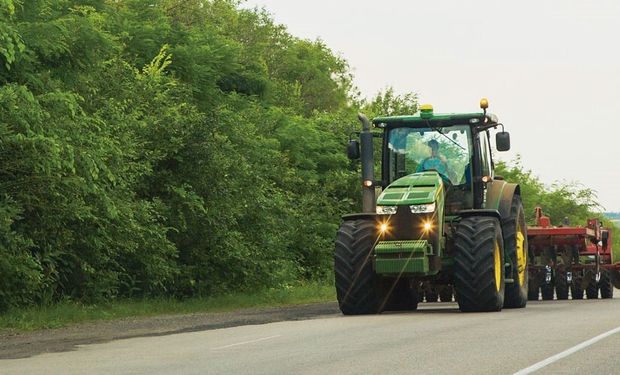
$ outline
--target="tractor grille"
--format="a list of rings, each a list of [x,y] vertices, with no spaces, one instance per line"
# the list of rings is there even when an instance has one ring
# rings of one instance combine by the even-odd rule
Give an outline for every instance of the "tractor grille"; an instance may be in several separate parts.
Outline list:
[[[389,200],[393,200],[400,201],[404,197],[404,193],[401,193],[396,192],[392,193],[385,193],[384,195],[384,199]]]
[[[399,206],[396,214],[391,216],[389,220],[389,224],[390,230],[383,236],[382,240],[390,241],[397,240],[421,240],[428,239],[428,236],[423,235],[422,228],[425,222],[433,219],[433,214],[411,214],[409,206]]]
[[[408,199],[421,199],[426,198],[429,196],[429,192],[412,192],[408,194]]]

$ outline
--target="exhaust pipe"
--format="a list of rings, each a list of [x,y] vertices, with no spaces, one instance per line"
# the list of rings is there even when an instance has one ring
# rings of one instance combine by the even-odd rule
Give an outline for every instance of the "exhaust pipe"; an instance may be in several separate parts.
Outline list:
[[[360,134],[360,148],[362,171],[362,208],[364,213],[376,213],[376,204],[374,180],[374,176],[373,135],[371,131],[371,124],[367,117],[363,113],[358,113],[358,118],[362,125],[362,131]]]

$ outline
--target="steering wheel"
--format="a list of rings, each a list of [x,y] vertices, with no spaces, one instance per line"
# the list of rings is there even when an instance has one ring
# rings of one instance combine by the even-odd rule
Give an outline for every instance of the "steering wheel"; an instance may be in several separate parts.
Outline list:
[[[423,161],[422,166],[422,170],[427,171],[434,171],[438,173],[446,183],[452,185],[450,178],[448,175],[448,167],[446,162],[437,157],[429,157]],[[441,171],[439,167],[443,167]]]

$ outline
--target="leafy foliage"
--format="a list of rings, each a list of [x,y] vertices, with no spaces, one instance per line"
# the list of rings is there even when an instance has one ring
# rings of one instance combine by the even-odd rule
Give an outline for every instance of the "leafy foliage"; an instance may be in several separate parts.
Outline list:
[[[19,305],[48,304],[63,300],[98,301],[122,297],[161,296],[198,296],[287,285],[304,280],[330,279],[332,239],[341,213],[354,210],[357,200],[357,172],[342,152],[360,103],[354,98],[347,62],[332,53],[323,42],[296,39],[261,10],[240,10],[237,1],[108,0],[1,0],[0,5],[0,281],[0,310]]]
[[[536,206],[540,206],[545,214],[550,217],[553,224],[560,225],[566,217],[572,225],[584,225],[588,218],[599,216],[601,207],[597,201],[596,192],[577,183],[555,183],[550,186],[546,186],[535,176],[531,170],[526,170],[522,165],[518,157],[511,165],[500,161],[496,166],[496,174],[502,176],[507,180],[519,183],[526,216],[529,223],[533,224]]]

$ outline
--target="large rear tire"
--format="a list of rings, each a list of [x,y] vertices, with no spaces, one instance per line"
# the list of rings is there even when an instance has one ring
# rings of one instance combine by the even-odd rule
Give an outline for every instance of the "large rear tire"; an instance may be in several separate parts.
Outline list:
[[[374,221],[366,220],[344,221],[337,232],[334,257],[335,263],[335,283],[339,307],[344,315],[372,314],[381,312],[384,302],[380,295],[379,279],[372,267],[372,253],[377,234]]]
[[[529,278],[527,264],[528,266],[528,248],[525,216],[520,196],[515,194],[513,197],[511,205],[510,216],[502,221],[502,228],[506,257],[512,264],[513,276],[514,283],[506,284],[505,289],[505,293],[504,308],[525,308],[528,298],[528,286]]]
[[[500,224],[497,219],[490,217],[468,217],[461,220],[457,228],[455,239],[455,249],[456,247],[454,274],[456,295],[460,310],[466,312],[501,311],[504,301],[504,265],[503,242]]]
[[[610,272],[606,270],[602,270],[604,271],[601,271],[601,277],[599,282],[600,294],[602,299],[608,299],[613,298],[613,291],[614,287],[613,287],[609,273]]]

